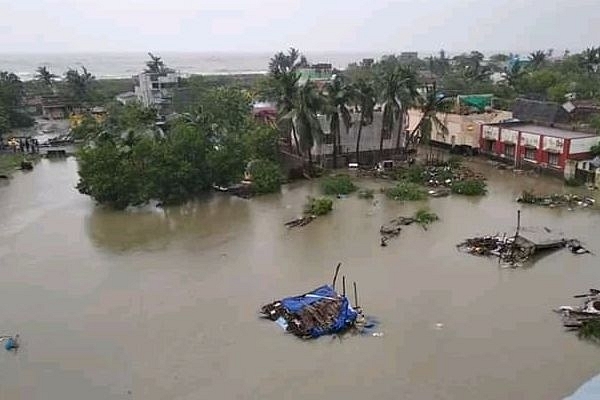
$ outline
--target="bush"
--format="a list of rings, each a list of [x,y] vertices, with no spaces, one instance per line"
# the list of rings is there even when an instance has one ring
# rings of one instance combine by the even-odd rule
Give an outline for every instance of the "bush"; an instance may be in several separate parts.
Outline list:
[[[447,163],[449,167],[454,169],[460,167],[462,163],[463,160],[461,156],[453,155],[451,155],[448,159]]]
[[[327,214],[332,211],[333,207],[333,200],[329,198],[323,197],[317,198],[309,197],[307,202],[305,206],[305,213],[310,215],[314,215],[318,216]]]
[[[351,193],[357,190],[356,186],[348,175],[337,175],[324,178],[321,183],[321,189],[323,193],[328,195],[347,194]]]
[[[358,193],[358,197],[362,199],[370,199],[374,197],[374,190],[372,189],[360,189]]]
[[[436,214],[426,209],[419,209],[415,214],[415,221],[423,226],[425,226],[429,224],[438,220],[439,218]]]
[[[277,164],[271,161],[265,160],[253,160],[248,167],[248,171],[252,177],[252,187],[254,192],[260,194],[277,192],[280,188],[281,184],[281,173]]]
[[[425,179],[425,168],[420,165],[415,165],[411,166],[402,173],[402,179],[406,180],[413,183],[422,183]]]
[[[588,340],[596,343],[600,343],[600,321],[596,320],[590,320],[584,322],[578,333],[578,338]]]
[[[427,196],[425,190],[420,186],[411,182],[403,181],[391,188],[383,190],[388,198],[396,200],[409,201],[413,201],[424,200]]]
[[[486,183],[481,180],[470,179],[470,180],[457,181],[452,183],[451,188],[453,193],[465,195],[470,196],[479,196],[487,194]]]

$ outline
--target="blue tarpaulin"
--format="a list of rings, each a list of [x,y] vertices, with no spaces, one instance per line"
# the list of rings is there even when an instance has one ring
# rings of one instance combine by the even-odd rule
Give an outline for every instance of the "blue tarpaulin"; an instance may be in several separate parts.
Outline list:
[[[324,285],[312,291],[302,295],[285,298],[270,305],[263,307],[263,313],[276,321],[284,318],[288,325],[292,331],[307,333],[310,337],[315,338],[328,334],[339,332],[345,329],[355,322],[358,314],[352,307],[347,297],[338,295],[330,285]],[[281,320],[279,325],[284,326]]]

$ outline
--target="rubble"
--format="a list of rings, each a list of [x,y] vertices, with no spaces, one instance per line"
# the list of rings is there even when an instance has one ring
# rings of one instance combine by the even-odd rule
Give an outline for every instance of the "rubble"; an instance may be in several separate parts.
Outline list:
[[[554,311],[561,314],[563,326],[569,330],[578,332],[579,337],[600,343],[600,290],[596,289],[590,289],[588,293],[573,296],[576,298],[584,298],[583,303],[577,306],[561,306]]]
[[[573,209],[577,207],[582,208],[591,207],[595,205],[595,200],[593,197],[567,193],[557,193],[546,195],[536,195],[535,193],[528,191],[523,191],[521,195],[517,200],[518,203],[531,204],[549,207],[549,208],[560,207],[568,207],[569,209]]]

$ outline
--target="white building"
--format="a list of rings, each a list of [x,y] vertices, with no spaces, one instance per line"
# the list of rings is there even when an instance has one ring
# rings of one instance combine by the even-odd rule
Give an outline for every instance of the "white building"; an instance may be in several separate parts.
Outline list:
[[[172,104],[173,90],[179,86],[180,76],[178,73],[169,71],[161,74],[145,72],[142,73],[137,76],[137,83],[135,87],[135,94],[140,103],[147,107],[152,107],[163,108]]]

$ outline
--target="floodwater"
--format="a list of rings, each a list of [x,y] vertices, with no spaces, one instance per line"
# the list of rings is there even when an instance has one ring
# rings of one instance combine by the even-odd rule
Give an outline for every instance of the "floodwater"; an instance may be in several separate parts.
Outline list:
[[[17,354],[0,351],[0,399],[262,399],[313,399],[324,395],[341,399],[561,399],[600,371],[600,349],[564,331],[553,307],[573,302],[572,295],[600,285],[600,265],[594,256],[575,256],[564,250],[542,258],[530,268],[502,269],[495,261],[459,254],[454,245],[466,236],[514,230],[517,205],[513,200],[522,189],[557,190],[557,182],[544,178],[518,177],[482,166],[490,178],[490,195],[477,199],[454,197],[428,200],[429,207],[442,218],[427,231],[411,225],[385,248],[379,246],[378,227],[393,216],[410,214],[422,204],[395,203],[377,195],[375,202],[352,197],[336,200],[334,212],[297,231],[284,229],[283,222],[298,215],[307,194],[318,192],[315,183],[300,182],[285,187],[280,194],[245,200],[216,194],[183,207],[126,212],[107,211],[75,191],[77,162],[72,158],[60,161],[42,160],[31,173],[19,174],[0,190],[0,334],[20,333],[24,344]],[[259,306],[274,299],[307,291],[330,280],[337,261],[343,262],[342,273],[358,284],[361,303],[367,314],[378,318],[383,336],[347,336],[343,340],[327,338],[306,342],[285,334],[274,324],[256,317]],[[600,252],[600,213],[523,207],[523,224],[547,226],[580,238],[595,252]]]

